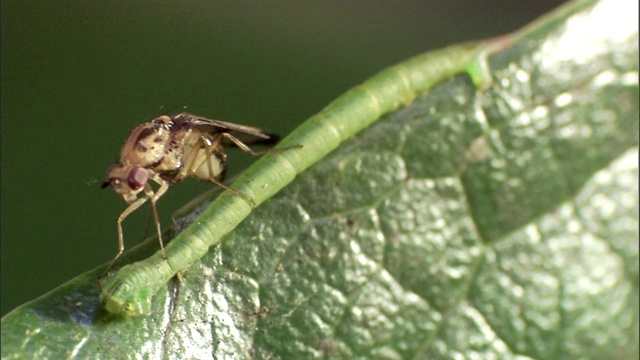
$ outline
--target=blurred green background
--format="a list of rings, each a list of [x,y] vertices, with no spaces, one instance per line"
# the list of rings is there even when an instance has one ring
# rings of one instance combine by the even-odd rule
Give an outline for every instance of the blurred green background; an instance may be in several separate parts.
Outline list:
[[[494,36],[513,31],[559,5],[561,1],[510,2],[500,1],[315,1],[223,1],[133,1],[123,2],[65,1],[61,2],[2,0],[1,7],[1,307],[2,314],[113,258],[117,250],[116,218],[127,204],[112,191],[99,189],[106,168],[118,158],[120,147],[131,128],[160,114],[187,111],[204,116],[261,127],[284,135],[340,94],[385,67],[422,52],[461,41]],[[213,185],[190,179],[174,187],[160,200],[159,209],[166,230],[171,212]],[[142,240],[148,211],[146,207],[125,220],[125,241],[129,247]],[[230,176],[246,167],[252,158],[232,151],[230,158]]]

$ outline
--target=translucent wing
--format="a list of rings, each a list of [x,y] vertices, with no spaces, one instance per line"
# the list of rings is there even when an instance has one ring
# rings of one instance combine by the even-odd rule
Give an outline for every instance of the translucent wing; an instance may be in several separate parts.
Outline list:
[[[223,121],[204,118],[184,113],[177,116],[189,116],[188,120],[192,125],[210,133],[229,133],[247,145],[274,145],[280,140],[279,136],[268,132],[259,128]],[[225,138],[222,143],[225,146],[232,146],[236,147],[237,145]]]

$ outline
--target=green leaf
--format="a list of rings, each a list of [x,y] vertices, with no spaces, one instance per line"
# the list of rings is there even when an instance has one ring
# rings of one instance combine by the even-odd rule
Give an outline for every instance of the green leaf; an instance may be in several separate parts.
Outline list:
[[[638,35],[634,9],[629,4],[603,0],[592,9],[580,2],[512,37],[512,47],[489,58],[494,86],[479,93],[466,75],[455,78],[386,117],[304,172],[288,187],[253,211],[252,215],[198,263],[169,284],[153,299],[151,316],[138,318],[115,317],[100,309],[97,270],[77,278],[46,295],[11,312],[2,319],[2,358],[223,358],[309,358],[313,357],[414,358],[495,357],[568,358],[637,358],[639,337],[638,244]],[[158,246],[154,240],[127,255],[126,261],[144,258]]]

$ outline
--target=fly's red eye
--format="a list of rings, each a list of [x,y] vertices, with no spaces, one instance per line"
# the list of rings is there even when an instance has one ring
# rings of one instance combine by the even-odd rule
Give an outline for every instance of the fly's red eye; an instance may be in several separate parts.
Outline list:
[[[149,176],[147,170],[141,167],[134,167],[129,173],[127,180],[129,187],[134,190],[137,190],[143,187],[147,183]]]

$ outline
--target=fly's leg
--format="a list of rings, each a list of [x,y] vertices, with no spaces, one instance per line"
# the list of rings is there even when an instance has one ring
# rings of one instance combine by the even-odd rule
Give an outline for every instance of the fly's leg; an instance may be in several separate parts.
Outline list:
[[[204,138],[200,138],[195,146],[190,147],[190,151],[184,155],[183,165],[179,172],[176,176],[177,179],[184,179],[188,175],[194,172],[198,168],[199,164],[197,164],[198,160],[198,154],[201,148],[217,148],[220,144],[220,139],[214,143],[209,140]],[[203,160],[208,161],[208,156]]]
[[[142,236],[140,242],[147,238],[148,233],[151,220],[152,213],[150,209],[147,213],[147,215],[145,221],[145,228]]]
[[[243,197],[251,203],[253,208],[257,206],[255,200],[246,194],[231,188],[220,181],[218,179],[215,173],[214,173],[210,159],[211,156],[214,156],[213,152],[220,146],[221,141],[223,137],[219,137],[214,143],[209,142],[207,139],[201,138],[201,142],[205,145],[205,156],[204,161],[206,161],[209,175],[209,181],[235,194],[235,195]],[[191,171],[195,171],[200,166],[194,162],[194,166]],[[246,147],[246,145],[240,142],[244,146]],[[225,136],[225,133],[221,134]]]
[[[124,240],[122,224],[125,218],[136,210],[148,200],[151,200],[151,205],[158,234],[159,243],[166,260],[166,255],[164,252],[164,247],[162,241],[160,222],[159,219],[155,204],[160,197],[166,192],[169,186],[167,182],[162,181],[159,189],[155,193],[149,184],[146,184],[144,190],[145,196],[138,199],[131,203],[120,215],[117,221],[118,243],[118,252],[114,258],[109,262],[104,272],[99,277],[99,279],[105,277],[117,259],[121,256],[124,251]]]
[[[234,136],[228,133],[221,133],[222,137],[224,137],[231,141],[240,149],[244,152],[252,156],[260,156],[265,154],[279,152],[295,148],[302,148],[302,145],[297,145],[274,149],[269,149],[261,151],[254,151],[240,140]],[[217,146],[211,146],[207,148],[207,165],[209,170],[210,177],[210,181],[215,183],[234,193],[243,197],[251,202],[253,207],[257,206],[255,200],[246,194],[232,189],[218,181],[213,175],[213,171],[211,167],[211,163],[208,159],[213,153]],[[222,138],[219,139],[218,143],[220,143]]]
[[[122,223],[126,217],[136,210],[145,203],[148,199],[147,197],[143,197],[136,200],[132,203],[122,212],[118,218],[117,222],[118,242],[118,251],[116,255],[108,264],[104,272],[100,276],[99,278],[103,278],[108,272],[117,259],[121,256],[124,250],[124,243],[123,236]]]
[[[178,219],[185,218],[195,211],[196,208],[204,205],[206,201],[210,202],[213,197],[218,195],[218,194],[223,189],[219,187],[212,187],[212,188],[197,196],[181,207],[172,214],[171,217],[173,225],[174,237],[177,232],[179,227]]]
[[[199,145],[194,147],[192,147],[190,151],[184,155],[183,165],[179,172],[176,176],[177,179],[183,179],[190,173],[192,168],[194,168],[198,153],[199,149]],[[192,207],[194,202],[199,200],[202,194],[195,199],[191,201],[182,207],[172,214],[172,220],[174,232],[178,230],[178,225],[176,219],[180,214],[185,213],[187,209]],[[202,140],[202,139],[198,142],[202,142],[204,141],[203,145],[207,146],[211,146],[211,143],[207,140]],[[212,191],[213,189],[206,192]]]
[[[150,185],[146,184],[144,189],[146,196],[148,196],[151,201],[151,206],[153,213],[157,231],[159,244],[163,254],[165,261],[167,258],[163,244],[162,237],[161,226],[158,214],[156,207],[156,203],[160,197],[165,194],[169,187],[169,183],[165,181],[160,180],[156,180],[161,184],[157,192],[154,193]]]
[[[222,137],[217,137],[213,141],[202,136],[198,141],[198,145],[193,147],[190,153],[185,157],[184,166],[180,172],[179,176],[183,177],[189,174],[197,173],[196,172],[203,162],[206,162],[209,176],[207,180],[235,194],[244,198],[251,203],[253,207],[257,206],[254,199],[249,196],[230,187],[219,181],[217,175],[215,173],[211,164],[210,157],[214,155],[214,151],[221,146]],[[205,149],[204,154],[200,154],[200,149]]]
[[[177,225],[176,220],[187,216],[191,213],[195,211],[196,207],[204,205],[205,202],[211,202],[214,197],[218,195],[218,194],[222,189],[218,187],[214,187],[198,195],[187,203],[182,206],[171,215],[174,225]],[[229,182],[233,182],[238,177],[237,175],[230,179],[229,178]]]
[[[175,236],[179,228],[178,219],[186,218],[196,211],[196,207],[203,207],[205,203],[209,203],[225,188],[219,187],[212,187],[212,188],[200,194],[181,207],[177,210],[171,215],[171,219],[173,224],[173,235]],[[237,177],[237,175],[228,181],[233,182]],[[189,222],[193,222],[191,221],[187,220]]]

